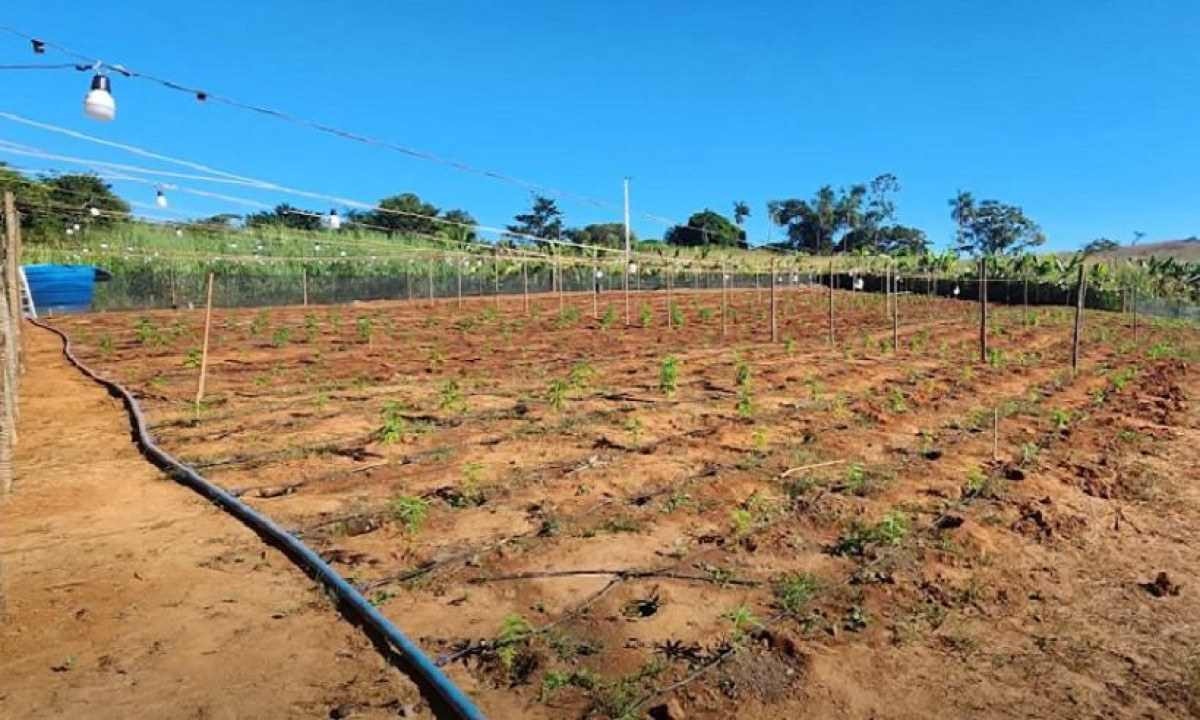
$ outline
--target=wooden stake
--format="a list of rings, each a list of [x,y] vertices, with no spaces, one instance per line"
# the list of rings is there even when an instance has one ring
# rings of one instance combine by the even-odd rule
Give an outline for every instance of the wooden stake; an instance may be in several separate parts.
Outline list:
[[[530,310],[529,293],[527,266],[527,261],[522,258],[521,263],[523,286],[523,308],[525,313],[528,314]]]
[[[777,311],[776,293],[777,275],[776,260],[772,258],[770,270],[771,271],[770,284],[770,335],[772,344],[778,342],[777,320],[776,309]]]
[[[980,362],[986,362],[988,354],[988,332],[987,325],[988,321],[987,304],[987,279],[986,258],[984,257],[979,260],[979,272],[980,276],[978,285],[980,313],[980,328],[979,332],[980,344]]]
[[[625,305],[625,312],[626,326],[632,325],[631,314],[631,304],[629,276],[630,257],[624,258],[623,289]]]
[[[721,298],[721,328],[722,338],[727,337],[727,314],[728,292],[728,277],[726,271],[726,264],[724,259],[722,259],[721,266],[722,295]]]
[[[198,413],[205,392],[207,361],[209,344],[214,280],[214,273],[209,272],[207,282],[206,307],[201,362],[195,405]]]
[[[899,354],[898,333],[898,325],[899,295],[897,291],[897,274],[893,265],[891,276],[892,278],[892,319],[893,341],[893,354]]]
[[[307,272],[305,267],[302,267],[302,290],[303,306],[308,307],[308,293]]]
[[[1029,308],[1028,285],[1028,279],[1026,276],[1023,280],[1023,326],[1027,326],[1029,319]]]
[[[433,261],[433,259],[430,257],[427,275],[428,277],[428,297],[431,309],[435,306],[434,299]]]
[[[593,301],[593,318],[599,320],[598,299],[600,287],[599,278],[597,277],[599,270],[597,262],[597,250],[593,249],[592,283],[593,291],[592,295]]]
[[[564,294],[562,272],[561,265],[559,259],[556,254],[555,259],[555,270],[558,280],[558,289],[559,311],[560,315],[564,312]]]
[[[460,310],[463,304],[462,293],[462,260],[460,259],[456,264],[457,295],[457,306]]]
[[[1079,269],[1076,294],[1076,302],[1073,331],[1071,363],[1072,375],[1076,374],[1078,370],[1079,348],[1086,287],[1085,267],[1081,262]]]
[[[672,298],[673,268],[672,264],[667,272],[666,283],[667,302],[666,306],[667,318],[667,324],[669,329],[673,328],[672,307]]]
[[[829,278],[828,301],[828,339],[831,346],[835,343],[834,308],[834,287],[835,281],[833,256],[831,255],[829,261]]]
[[[1130,297],[1132,317],[1133,339],[1136,346],[1138,339],[1138,316],[1136,286],[1132,286],[1130,292]]]
[[[494,306],[499,309],[500,301],[500,272],[498,251],[494,251],[493,261],[494,273]]]

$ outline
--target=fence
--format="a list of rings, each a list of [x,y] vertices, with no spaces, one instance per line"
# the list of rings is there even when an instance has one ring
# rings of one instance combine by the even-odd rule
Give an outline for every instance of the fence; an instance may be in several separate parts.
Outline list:
[[[0,410],[0,497],[11,492],[13,471],[12,456],[17,439],[16,422],[19,416],[18,399],[22,359],[20,338],[22,310],[18,272],[20,249],[20,226],[12,192],[5,192],[3,200],[4,233],[0,238],[0,333],[0,402],[3,406]]]

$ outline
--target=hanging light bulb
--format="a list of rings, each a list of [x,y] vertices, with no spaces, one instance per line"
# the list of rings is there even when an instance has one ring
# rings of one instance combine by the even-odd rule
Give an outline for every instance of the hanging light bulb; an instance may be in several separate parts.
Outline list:
[[[862,290],[864,286],[863,278],[859,277],[854,279],[854,290]]]
[[[72,229],[75,231],[79,231],[81,228],[80,224],[77,223],[73,224]]]
[[[596,279],[602,279],[604,275],[602,271],[598,270],[596,272],[595,270],[595,275]]]
[[[176,229],[174,234],[178,237],[182,237],[183,233],[182,229]]]
[[[88,117],[101,122],[108,122],[115,119],[116,109],[115,100],[111,93],[111,85],[110,80],[107,76],[97,72],[92,79],[89,91],[85,97],[84,104],[84,111]]]
[[[100,217],[101,212],[98,208],[94,207],[89,207],[89,214],[93,217]]]
[[[156,195],[155,202],[158,207],[163,208],[167,208],[169,203],[165,195],[161,189],[156,190]]]
[[[958,296],[960,295],[960,288],[957,284],[953,289],[953,295],[957,297]]]
[[[70,236],[74,234],[74,229],[72,228],[67,228],[65,232],[66,232],[66,235]]]
[[[336,209],[331,209],[328,215],[325,219],[326,226],[331,230],[338,230],[341,226],[341,219]]]
[[[630,263],[629,266],[629,272],[633,274],[637,274],[638,272],[638,265],[635,263]]]

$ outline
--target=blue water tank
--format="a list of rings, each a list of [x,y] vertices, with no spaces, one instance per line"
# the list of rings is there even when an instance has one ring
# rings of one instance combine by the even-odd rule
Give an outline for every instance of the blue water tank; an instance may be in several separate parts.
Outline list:
[[[90,265],[33,264],[23,266],[37,314],[84,312],[91,310],[95,281],[108,280],[111,276],[105,271]]]

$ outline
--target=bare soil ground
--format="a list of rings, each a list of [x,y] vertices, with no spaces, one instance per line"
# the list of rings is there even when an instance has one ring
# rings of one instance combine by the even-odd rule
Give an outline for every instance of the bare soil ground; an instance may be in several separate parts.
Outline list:
[[[0,718],[316,718],[353,708],[356,717],[395,717],[400,707],[415,710],[422,702],[413,685],[383,661],[362,634],[343,620],[321,592],[283,556],[236,522],[164,476],[141,458],[131,442],[124,408],[64,360],[58,336],[30,326],[25,333],[27,360],[13,494],[0,503]]]
[[[519,298],[274,309],[215,312],[206,400],[193,407],[202,312],[117,313],[61,319],[88,362],[137,390],[163,445],[298,533],[355,582],[495,717],[1114,717],[1190,717],[1200,712],[1200,559],[1192,549],[1200,539],[1200,413],[1195,402],[1199,334],[1194,327],[1144,322],[1135,341],[1127,316],[1088,314],[1078,375],[1070,374],[1070,315],[1062,309],[994,308],[989,359],[979,361],[975,305],[902,295],[897,353],[881,298],[838,292],[835,345],[827,342],[827,297],[820,289],[788,289],[780,292],[780,343],[770,345],[766,293],[736,292],[726,335],[722,335],[719,292],[679,292],[673,329],[662,293],[635,298],[628,329],[621,295],[589,296],[537,297],[527,315]]]

